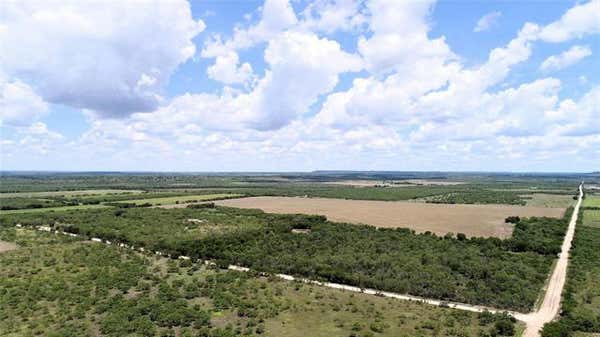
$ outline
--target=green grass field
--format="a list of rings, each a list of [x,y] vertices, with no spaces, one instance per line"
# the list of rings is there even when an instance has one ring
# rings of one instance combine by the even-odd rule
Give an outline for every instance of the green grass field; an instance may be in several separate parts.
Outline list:
[[[119,201],[119,203],[133,203],[137,205],[140,205],[148,203],[154,205],[169,205],[179,203],[189,203],[207,201],[240,197],[244,195],[240,194],[220,193],[218,194],[190,195],[184,196],[179,196],[158,198],[142,199],[127,200]]]
[[[69,197],[73,196],[96,195],[116,194],[131,193],[139,193],[143,191],[139,190],[135,190],[113,189],[91,189],[89,190],[58,191],[36,192],[26,192],[4,193],[0,193],[0,198],[22,197],[25,198],[48,197],[62,196]]]
[[[596,196],[588,195],[584,201],[583,206],[586,207],[600,207],[600,196]]]
[[[584,214],[583,218],[584,220],[583,225],[591,227],[600,228],[600,210],[584,210]]]
[[[575,201],[571,195],[562,194],[533,193],[535,194],[523,195],[522,197],[526,198],[526,206],[543,207],[547,207],[566,208],[573,205]]]
[[[76,210],[93,209],[106,208],[111,206],[99,204],[93,205],[78,205],[72,206],[52,207],[42,208],[26,209],[10,210],[0,211],[0,216],[8,214],[25,213],[42,213],[58,211],[69,211]]]

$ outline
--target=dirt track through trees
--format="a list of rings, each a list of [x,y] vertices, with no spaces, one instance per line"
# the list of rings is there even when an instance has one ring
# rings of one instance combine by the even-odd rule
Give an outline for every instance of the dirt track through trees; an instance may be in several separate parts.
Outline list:
[[[560,255],[552,274],[542,303],[539,309],[535,312],[518,318],[526,322],[527,327],[522,337],[536,337],[540,335],[540,329],[547,323],[556,318],[559,313],[563,290],[566,279],[569,257],[569,253],[574,235],[580,206],[582,201],[583,189],[581,184],[579,198],[570,221],[561,249]]]
[[[413,229],[418,232],[430,231],[439,235],[443,235],[449,232],[456,233],[463,233],[469,236],[497,237],[504,238],[509,237],[512,233],[512,225],[504,223],[507,216],[539,216],[562,217],[565,208],[534,207],[506,205],[469,205],[447,204],[431,204],[414,202],[394,201],[375,201],[322,198],[276,197],[252,197],[246,198],[225,200],[214,202],[219,205],[244,208],[258,208],[270,213],[296,213],[324,215],[331,221],[368,224],[380,227],[404,227]]]

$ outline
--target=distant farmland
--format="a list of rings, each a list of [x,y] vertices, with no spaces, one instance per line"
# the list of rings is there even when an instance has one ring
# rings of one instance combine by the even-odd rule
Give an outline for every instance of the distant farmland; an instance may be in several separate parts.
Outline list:
[[[119,203],[130,203],[138,205],[150,204],[151,205],[174,205],[178,203],[188,204],[191,203],[199,202],[222,199],[233,198],[243,196],[240,194],[236,194],[222,193],[220,194],[192,195],[180,196],[169,197],[155,198],[145,199],[125,200],[117,202]]]
[[[409,202],[396,202],[318,198],[266,197],[252,197],[239,199],[223,200],[215,203],[225,206],[244,208],[258,208],[270,213],[295,213],[324,215],[331,221],[368,224],[380,227],[404,227],[413,229],[418,232],[428,231],[441,235],[448,233],[463,233],[469,236],[497,237],[504,238],[509,237],[512,232],[512,225],[504,223],[505,218],[511,216],[531,217],[536,216],[561,217],[566,209],[561,208],[497,205],[468,205],[446,204],[432,204]]]

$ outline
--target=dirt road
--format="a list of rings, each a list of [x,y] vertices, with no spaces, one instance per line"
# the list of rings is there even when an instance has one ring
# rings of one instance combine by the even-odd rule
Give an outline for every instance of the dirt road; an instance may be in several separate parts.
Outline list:
[[[528,325],[522,337],[535,337],[540,336],[540,331],[545,323],[552,321],[559,313],[560,309],[562,291],[566,280],[568,262],[569,258],[569,253],[574,235],[579,210],[582,200],[584,186],[580,185],[579,198],[576,205],[563,242],[560,255],[550,280],[542,303],[539,309],[535,312],[525,315],[516,315],[516,318],[523,321]]]

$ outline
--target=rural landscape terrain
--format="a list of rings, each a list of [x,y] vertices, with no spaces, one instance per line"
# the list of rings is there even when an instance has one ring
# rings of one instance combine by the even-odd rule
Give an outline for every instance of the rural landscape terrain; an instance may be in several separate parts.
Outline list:
[[[0,337],[600,337],[600,0],[0,0]]]
[[[333,172],[280,174],[2,173],[0,184],[0,335],[5,336],[341,336],[592,336],[600,331],[600,256],[596,247],[600,239],[600,176],[596,174],[542,174],[355,172]]]

